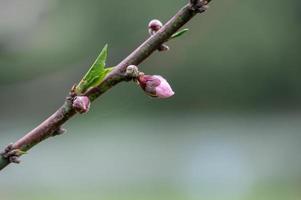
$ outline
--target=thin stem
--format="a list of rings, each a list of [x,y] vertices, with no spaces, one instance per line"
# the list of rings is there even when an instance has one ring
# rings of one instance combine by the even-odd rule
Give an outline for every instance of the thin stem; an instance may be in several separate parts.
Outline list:
[[[127,57],[123,60],[115,67],[113,71],[108,74],[100,85],[91,89],[87,91],[85,95],[86,95],[90,98],[91,102],[118,83],[124,81],[128,81],[128,77],[123,76],[127,66],[132,65],[138,65],[151,55],[161,45],[165,42],[180,28],[184,25],[200,11],[198,7],[193,7],[199,5],[193,5],[197,0],[186,5],[181,9],[154,35],[149,38],[144,42],[135,50]],[[53,114],[43,122],[35,128],[13,144],[13,149],[19,149],[23,151],[27,151],[37,144],[51,136],[54,136],[57,130],[67,121],[76,114],[75,110],[72,107],[72,102],[67,99],[64,104]],[[10,162],[4,155],[0,155],[0,170],[6,167]],[[207,0],[208,1],[200,1],[205,5],[211,1]]]

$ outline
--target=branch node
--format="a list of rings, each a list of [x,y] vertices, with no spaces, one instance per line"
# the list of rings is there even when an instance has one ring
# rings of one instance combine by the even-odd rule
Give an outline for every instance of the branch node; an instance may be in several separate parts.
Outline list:
[[[73,97],[77,96],[76,91],[77,84],[74,84],[71,88],[69,93],[69,97],[71,98],[75,98]]]
[[[166,44],[162,44],[158,49],[158,51],[162,52],[160,51],[166,51],[170,50],[170,47],[167,45]]]
[[[25,152],[20,150],[21,149],[14,149],[13,147],[13,143],[10,144],[5,148],[3,152],[0,153],[3,157],[9,161],[9,163],[14,163],[19,164],[20,162],[19,157],[24,154],[25,154]]]
[[[72,107],[73,102],[76,96],[77,96],[76,92],[76,88],[77,86],[75,83],[70,90],[69,93],[69,94],[66,98],[66,100],[65,100],[68,107]]]
[[[208,9],[209,8],[208,3],[211,1],[209,0],[190,0],[190,4],[191,10],[198,13],[202,13]]]
[[[64,128],[62,128],[61,126],[53,132],[52,136],[55,136],[64,134],[67,130]]]

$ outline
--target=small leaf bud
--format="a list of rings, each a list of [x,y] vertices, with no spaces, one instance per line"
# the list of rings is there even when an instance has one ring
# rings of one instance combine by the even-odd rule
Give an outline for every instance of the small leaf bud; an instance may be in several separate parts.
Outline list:
[[[126,69],[126,74],[127,76],[135,78],[139,76],[139,71],[137,66],[133,65],[129,65]]]
[[[162,44],[158,49],[158,51],[167,51],[171,48],[170,47],[164,44]]]

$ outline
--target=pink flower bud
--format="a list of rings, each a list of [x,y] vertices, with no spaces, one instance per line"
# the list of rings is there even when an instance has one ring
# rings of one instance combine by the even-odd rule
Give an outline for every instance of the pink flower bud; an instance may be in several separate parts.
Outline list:
[[[168,82],[161,76],[157,75],[142,75],[138,77],[138,80],[139,84],[144,91],[149,95],[153,97],[163,98],[167,98],[173,96],[174,94],[174,93]]]
[[[89,111],[90,105],[90,101],[88,97],[86,96],[76,96],[74,100],[72,105],[75,110],[80,113],[85,113]]]
[[[159,20],[155,19],[154,19],[150,21],[148,26],[149,30],[149,34],[152,35],[158,31],[163,25]]]

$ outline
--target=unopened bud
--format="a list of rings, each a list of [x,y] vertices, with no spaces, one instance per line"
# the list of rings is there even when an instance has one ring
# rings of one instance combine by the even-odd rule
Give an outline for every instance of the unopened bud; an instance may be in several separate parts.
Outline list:
[[[162,22],[158,21],[160,20],[154,19],[150,21],[148,26],[149,30],[149,34],[152,35],[154,34],[163,26]]]
[[[163,98],[167,98],[173,96],[174,94],[174,92],[167,81],[161,76],[157,75],[142,75],[138,77],[138,82],[142,89],[149,95],[153,97]]]
[[[131,77],[135,78],[139,76],[139,71],[137,66],[133,65],[129,65],[126,69],[126,75]]]
[[[86,96],[76,96],[74,99],[74,100],[72,105],[75,110],[79,113],[85,113],[89,111],[90,105],[90,101],[88,97]]]
[[[160,27],[161,29],[163,25],[162,22],[156,19],[154,19],[150,21],[148,26],[149,30],[149,34],[152,36],[153,35],[158,31],[159,31]],[[168,51],[170,49],[169,46],[162,44],[163,45],[159,46],[158,51]]]

